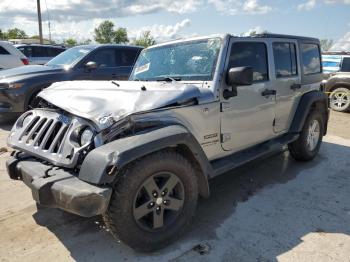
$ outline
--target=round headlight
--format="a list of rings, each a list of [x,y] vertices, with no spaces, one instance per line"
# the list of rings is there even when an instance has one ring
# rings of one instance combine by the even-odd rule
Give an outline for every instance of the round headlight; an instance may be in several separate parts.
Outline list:
[[[34,115],[30,114],[24,118],[22,122],[22,126],[25,127],[30,123],[33,117],[33,116]]]
[[[83,146],[87,145],[88,144],[92,141],[93,135],[94,135],[92,130],[88,128],[85,128],[83,132],[81,133],[80,140],[80,145]]]

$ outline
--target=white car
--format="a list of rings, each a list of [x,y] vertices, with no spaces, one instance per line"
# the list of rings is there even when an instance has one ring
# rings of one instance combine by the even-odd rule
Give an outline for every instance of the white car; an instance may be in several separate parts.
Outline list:
[[[0,70],[5,69],[7,69],[21,66],[30,64],[29,63],[29,61],[27,57],[10,43],[5,41],[0,41]]]
[[[33,44],[15,44],[17,45],[13,45],[24,54],[29,60],[29,64],[34,65],[43,65],[45,64],[58,55],[66,50],[66,48],[62,46],[49,45]]]

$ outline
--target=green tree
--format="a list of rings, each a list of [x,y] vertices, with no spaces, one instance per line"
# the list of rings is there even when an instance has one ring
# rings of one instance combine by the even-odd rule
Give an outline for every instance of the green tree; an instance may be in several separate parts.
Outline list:
[[[320,39],[321,47],[322,51],[329,51],[332,46],[333,46],[334,42],[332,39],[322,39],[321,41]]]
[[[111,43],[113,42],[114,38],[114,26],[113,22],[106,20],[107,21],[103,21],[98,27],[94,29],[95,34],[94,37],[95,41],[102,44]]]
[[[9,29],[6,34],[7,35],[7,39],[23,39],[28,37],[26,33],[22,30],[17,28],[12,28],[14,29]]]
[[[64,43],[66,45],[72,47],[72,46],[76,46],[77,45],[77,41],[76,40],[72,38],[69,38],[65,40]]]
[[[5,32],[3,32],[0,28],[0,40],[6,40],[7,38],[7,36]]]
[[[127,34],[127,32],[126,28],[119,28],[115,31],[114,32],[114,43],[118,44],[122,44],[130,42],[129,41]]]
[[[87,45],[91,44],[92,40],[90,39],[86,39],[86,40],[79,42],[78,45]]]
[[[150,31],[144,31],[141,35],[141,37],[135,39],[133,43],[135,45],[141,46],[145,47],[145,48],[156,44],[156,41],[153,36],[152,36]]]
[[[125,28],[117,28],[117,30],[114,29],[114,24],[112,21],[106,20],[101,23],[98,27],[94,29],[94,37],[95,41],[102,44],[113,43],[127,43],[128,41],[127,32]]]

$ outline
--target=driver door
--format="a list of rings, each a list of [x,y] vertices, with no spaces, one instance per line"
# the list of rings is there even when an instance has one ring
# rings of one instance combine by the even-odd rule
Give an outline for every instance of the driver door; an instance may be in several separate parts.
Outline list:
[[[234,67],[244,67],[248,66],[253,68],[253,84],[249,86],[237,86],[237,95],[227,99],[222,98],[221,113],[221,118],[222,148],[233,153],[250,147],[257,144],[268,140],[275,136],[273,129],[275,114],[276,95],[270,82],[269,69],[269,52],[268,43],[263,40],[245,40],[231,39],[230,46],[226,63],[225,72]],[[224,82],[224,88],[230,88]]]

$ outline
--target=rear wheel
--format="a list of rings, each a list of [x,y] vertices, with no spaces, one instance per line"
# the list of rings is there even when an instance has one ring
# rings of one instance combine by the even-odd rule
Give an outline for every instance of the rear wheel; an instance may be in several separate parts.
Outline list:
[[[322,142],[324,131],[324,119],[323,114],[317,111],[312,111],[307,118],[299,138],[295,141],[288,145],[290,153],[294,159],[302,161],[308,161],[313,159],[317,154],[320,148]]]
[[[140,251],[153,251],[162,248],[180,236],[189,225],[195,213],[197,203],[198,191],[197,181],[194,169],[186,158],[174,151],[168,150],[155,153],[145,157],[130,165],[121,176],[116,185],[113,193],[108,211],[103,215],[105,223],[113,235],[129,246]]]
[[[350,90],[347,88],[335,88],[330,95],[330,106],[333,110],[341,112],[345,112],[350,110]]]

